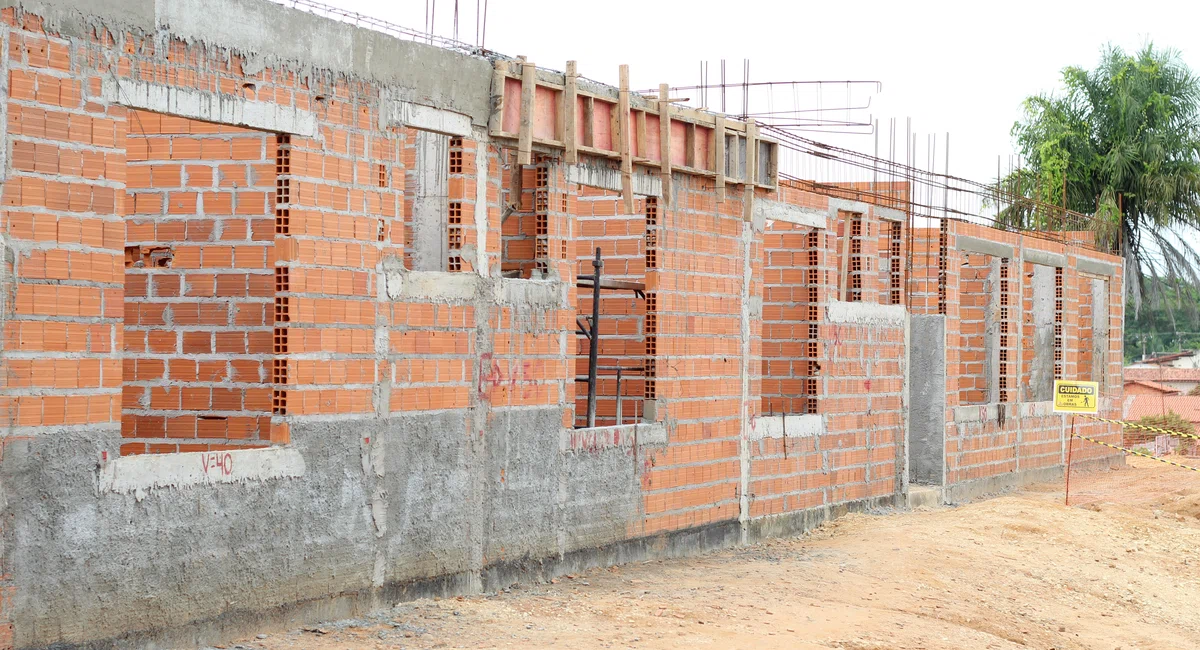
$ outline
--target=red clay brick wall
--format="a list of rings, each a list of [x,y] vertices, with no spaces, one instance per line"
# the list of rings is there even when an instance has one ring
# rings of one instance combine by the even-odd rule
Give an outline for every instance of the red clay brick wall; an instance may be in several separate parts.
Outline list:
[[[904,326],[832,324],[823,327],[830,342],[828,348],[830,375],[838,379],[827,379],[826,416],[827,433],[820,442],[831,452],[829,461],[832,475],[831,503],[890,494],[896,490],[896,443],[903,434],[902,394],[903,390]]]
[[[138,440],[122,445],[122,453],[205,450],[230,444],[257,447],[269,438],[271,413],[271,374],[275,252],[274,243],[275,138],[269,134],[140,111],[130,111],[126,180],[125,341],[122,430],[124,436]]]
[[[475,315],[473,306],[423,303],[394,303],[385,307],[389,312],[389,357],[387,371],[391,384],[389,411],[393,413],[466,408],[469,402],[474,366],[478,358],[475,342]]]
[[[85,101],[85,86],[99,84],[77,74],[69,43],[46,32],[39,17],[27,15],[18,22],[14,8],[3,10],[4,20],[12,27],[7,55],[10,73],[7,134],[11,143],[11,170],[3,186],[4,230],[13,258],[10,270],[12,301],[5,323],[5,381],[0,402],[11,440],[45,427],[106,425],[115,427],[120,418],[123,257],[124,232],[120,214],[120,189],[125,173],[125,111]]]
[[[665,451],[648,456],[649,471],[643,477],[645,524],[633,534],[689,527],[738,517],[740,470],[737,441],[741,427],[741,317],[744,271],[742,203],[734,197],[719,204],[701,179],[676,174],[674,178],[675,203],[658,206],[657,268],[647,273],[647,291],[655,296],[656,328],[656,352],[653,356],[658,420],[669,421],[670,443]]]
[[[374,390],[377,379],[385,371],[382,351],[376,348],[378,264],[385,256],[402,254],[403,229],[401,225],[405,176],[400,158],[405,136],[395,131],[380,132],[373,128],[379,118],[370,111],[370,89],[355,85],[340,85],[318,93],[322,118],[320,139],[294,136],[287,138],[288,168],[280,177],[287,194],[277,197],[276,241],[279,261],[275,315],[275,378],[274,413],[277,422],[308,416],[360,417],[384,410],[379,391]],[[286,433],[279,427],[274,436],[286,440]],[[296,83],[289,72],[281,81]]]
[[[949,222],[946,235],[945,284],[947,323],[947,358],[948,408],[952,408],[959,395],[955,389],[970,369],[963,361],[974,348],[963,329],[967,327],[966,277],[977,265],[963,265],[964,260],[978,255],[955,250],[958,234],[987,239],[1027,250],[1035,249],[1066,255],[1067,267],[1057,272],[1061,285],[1055,295],[1056,338],[1055,351],[1061,358],[1055,377],[1078,379],[1083,346],[1091,346],[1090,335],[1080,335],[1084,326],[1090,328],[1091,317],[1081,318],[1081,292],[1074,289],[1079,286],[1078,257],[1083,251],[1049,241],[962,222]],[[1070,419],[1049,412],[1047,404],[1027,404],[1007,403],[1003,417],[981,409],[979,416],[956,424],[949,412],[946,436],[947,482],[952,483],[996,476],[1009,472],[1048,467],[1065,463]],[[1022,305],[1020,314],[1009,314],[1010,331],[1017,331],[1018,316],[1022,331],[1020,377],[1014,357],[1011,363],[1012,380],[1028,387],[1032,371],[1033,348],[1032,295],[1033,264],[1025,262],[1019,279],[1014,272],[1015,263],[1009,269],[1009,305]],[[1108,407],[1100,410],[1103,417],[1120,418],[1121,343],[1118,338],[1110,338],[1107,389]],[[1121,431],[1115,426],[1076,417],[1075,432],[1119,445]],[[1119,259],[1111,258],[1117,273],[1109,283],[1110,327],[1114,333],[1123,315],[1121,301],[1121,267]],[[1093,444],[1076,445],[1074,461],[1112,457],[1113,450]],[[1018,345],[1015,341],[1008,348],[1014,356]],[[1101,254],[1087,253],[1089,257],[1104,258]],[[937,231],[928,231],[930,240]],[[1090,302],[1090,288],[1085,299]]]
[[[641,456],[644,518],[628,532],[639,535],[736,519],[743,496],[752,502],[750,516],[894,492],[902,389],[903,327],[827,322],[824,306],[839,284],[839,219],[799,251],[819,247],[818,279],[795,284],[796,259],[775,262],[763,253],[796,248],[751,234],[739,187],[718,203],[710,179],[680,173],[674,177],[674,192],[654,209],[618,217],[615,197],[566,185],[563,165],[550,157],[520,169],[519,210],[501,225],[501,203],[513,201],[512,149],[488,145],[488,210],[487,277],[498,268],[530,277],[535,269],[567,285],[566,298],[553,310],[506,304],[486,315],[491,335],[481,335],[475,305],[380,299],[380,263],[404,254],[405,149],[412,130],[379,130],[380,89],[366,83],[270,68],[246,75],[239,55],[161,37],[102,34],[74,45],[47,33],[39,19],[8,9],[10,90],[7,107],[12,169],[3,186],[3,227],[10,250],[13,303],[5,323],[3,407],[9,427],[5,442],[67,426],[116,432],[122,421],[122,383],[130,385],[130,434],[141,436],[125,452],[189,449],[177,438],[143,429],[133,419],[153,412],[226,416],[224,430],[179,429],[226,445],[238,434],[238,444],[287,444],[290,423],[305,418],[357,420],[404,412],[471,408],[561,408],[564,428],[577,423],[575,317],[587,304],[575,288],[575,275],[596,241],[613,248],[608,274],[646,278],[644,314],[617,297],[604,307],[615,330],[605,357],[631,363],[645,354],[644,400],[668,431],[668,445]],[[171,119],[146,132],[123,106],[105,104],[102,81],[115,79],[173,85],[301,110],[316,119],[319,135],[266,134]],[[772,438],[754,450],[751,495],[741,491],[743,424],[761,413],[764,365],[773,382],[771,359],[812,361],[811,348],[797,358],[767,345],[782,341],[817,322],[821,368],[817,412],[825,417],[827,432],[787,448]],[[961,260],[953,249],[955,231],[1002,239],[1008,235],[962,224],[919,237],[937,262],[913,274],[913,296],[957,322]],[[894,302],[893,236],[867,209],[853,251],[862,302]],[[1010,467],[1004,453],[1015,446],[1008,423],[995,430],[961,427],[949,433],[956,479],[986,476]],[[453,145],[462,165],[445,170],[462,213],[446,216],[463,272],[476,266],[470,253],[479,145],[467,139]],[[1069,288],[1063,295],[1062,374],[1072,377],[1078,362],[1077,306]],[[1031,463],[1053,462],[1053,416],[1025,428],[1020,447]],[[829,199],[788,186],[774,198],[823,210]],[[1111,396],[1120,396],[1120,337],[1114,334],[1109,365]],[[816,283],[820,292],[805,303],[767,289]],[[183,382],[199,401],[173,403],[163,379]],[[1110,286],[1113,333],[1120,333],[1120,276]],[[150,266],[124,268],[127,241]],[[948,364],[958,373],[957,331],[949,332]],[[807,304],[806,319],[791,319],[782,309]],[[165,328],[163,299],[181,305]],[[154,265],[161,257],[160,244],[173,248],[170,267]],[[757,298],[766,298],[762,320],[748,316]],[[174,334],[177,345],[150,348],[151,331],[164,342]],[[781,385],[768,394],[795,400],[797,393]],[[1064,274],[1064,288],[1073,287],[1074,261]],[[644,349],[635,342],[640,316]],[[173,296],[171,275],[183,275]],[[232,196],[239,173],[248,177]],[[848,185],[843,197],[862,198]]]
[[[903,322],[890,325],[827,322],[825,302],[836,290],[833,270],[821,266],[824,260],[831,260],[841,240],[828,231],[816,231],[804,237],[805,244],[816,241],[817,298],[801,308],[815,311],[818,330],[809,353],[820,366],[817,382],[816,412],[824,415],[825,431],[816,435],[765,437],[751,444],[751,516],[779,514],[817,506],[891,494],[896,490],[896,468],[897,442],[903,435],[902,395],[904,387],[905,330]],[[763,397],[764,411],[772,401],[768,396],[773,377],[769,368],[784,361],[772,358],[768,333],[773,323],[769,317],[778,307],[771,298],[769,282],[764,300],[763,351]],[[807,249],[802,259],[809,262],[814,249]],[[871,292],[865,295],[891,298],[889,294]],[[768,230],[765,236],[769,241],[777,230]],[[772,249],[767,245],[768,261]]]

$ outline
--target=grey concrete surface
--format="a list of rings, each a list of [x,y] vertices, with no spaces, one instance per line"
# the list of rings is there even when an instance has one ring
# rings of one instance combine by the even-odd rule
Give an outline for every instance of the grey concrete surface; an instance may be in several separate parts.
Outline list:
[[[1032,309],[1027,318],[1031,318],[1034,330],[1034,355],[1031,361],[1030,384],[1024,401],[1045,401],[1053,399],[1054,361],[1055,270],[1053,267],[1035,263],[1032,280]]]
[[[260,626],[334,615],[361,614],[401,598],[440,593],[471,593],[508,586],[531,564],[551,568],[566,556],[622,541],[641,510],[639,465],[629,447],[582,453],[559,452],[560,409],[499,411],[483,437],[470,436],[466,411],[336,422],[296,423],[292,443],[304,455],[307,471],[303,477],[264,482],[150,490],[139,502],[132,494],[97,493],[95,482],[98,452],[120,445],[118,433],[49,435],[8,445],[0,469],[5,495],[16,495],[3,506],[6,560],[18,585],[10,613],[18,622],[18,647],[174,647],[217,642]]]
[[[409,171],[413,182],[407,185],[412,195],[412,215],[413,249],[411,253],[413,269],[419,271],[447,271],[448,241],[447,237],[449,200],[449,136],[427,131],[417,131],[415,140],[416,160],[415,169]]]
[[[911,341],[910,358],[909,467],[911,481],[916,484],[933,485],[944,485],[945,463],[946,366],[945,361],[945,315],[915,315],[911,317]]]
[[[1092,340],[1085,343],[1092,347],[1092,367],[1088,370],[1092,379],[1100,384],[1100,394],[1104,393],[1107,387],[1107,367],[1110,348],[1109,298],[1108,287],[1108,281],[1094,278],[1091,281],[1092,313]]]

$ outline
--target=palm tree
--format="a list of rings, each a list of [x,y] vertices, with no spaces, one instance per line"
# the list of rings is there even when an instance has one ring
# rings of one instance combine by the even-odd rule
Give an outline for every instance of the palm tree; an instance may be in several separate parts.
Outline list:
[[[1099,65],[1092,71],[1070,66],[1061,73],[1066,92],[1033,96],[1024,101],[1024,118],[1013,126],[1013,134],[1028,167],[999,180],[999,189],[1096,216],[1092,226],[1100,242],[1112,250],[1119,250],[1125,261],[1128,293],[1136,314],[1146,293],[1157,304],[1161,288],[1188,284],[1200,287],[1200,87],[1200,82],[1174,50],[1160,50],[1148,45],[1132,56],[1113,46],[1105,48]],[[1019,227],[1037,226],[1038,217],[1027,208],[1002,211],[998,219]]]

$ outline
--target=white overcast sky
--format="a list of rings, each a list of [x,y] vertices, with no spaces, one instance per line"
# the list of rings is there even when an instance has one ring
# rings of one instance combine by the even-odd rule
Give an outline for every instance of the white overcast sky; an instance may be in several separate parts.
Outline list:
[[[562,70],[568,59],[578,60],[581,75],[616,85],[619,64],[629,63],[634,89],[698,84],[701,59],[711,62],[709,83],[717,83],[721,57],[727,60],[727,82],[741,81],[742,59],[750,59],[751,81],[878,79],[883,89],[871,98],[871,108],[850,117],[879,119],[885,143],[888,119],[896,117],[899,131],[897,160],[903,160],[904,121],[911,117],[918,142],[917,162],[925,167],[928,133],[938,133],[936,171],[943,171],[944,133],[950,132],[950,173],[986,182],[995,176],[998,155],[1006,162],[1012,150],[1010,130],[1025,96],[1058,88],[1060,69],[1069,65],[1094,66],[1107,42],[1134,51],[1148,41],[1179,50],[1192,69],[1200,73],[1200,1],[1064,2],[1054,0],[991,2],[820,2],[749,0],[714,2],[703,0],[487,0],[486,47],[509,55],[526,55],[539,66]],[[426,0],[325,0],[340,7],[418,29],[426,25]],[[475,43],[477,0],[459,0],[459,40]],[[452,36],[455,0],[436,0],[434,33]],[[873,136],[807,136],[872,153]],[[774,97],[772,108],[817,107],[815,94],[794,96]],[[820,99],[822,108],[845,106],[845,86],[827,86]],[[738,91],[729,91],[728,112],[740,112]],[[754,96],[751,111],[767,111],[766,96]],[[874,91],[857,90],[850,100],[859,105]]]

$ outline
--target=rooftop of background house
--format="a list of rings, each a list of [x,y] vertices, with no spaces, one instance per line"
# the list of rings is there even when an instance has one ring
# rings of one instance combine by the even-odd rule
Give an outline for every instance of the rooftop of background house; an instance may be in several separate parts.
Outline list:
[[[1178,394],[1182,392],[1179,389],[1153,381],[1143,380],[1134,380],[1126,379],[1124,383],[1127,387],[1134,384],[1167,394]]]
[[[1190,422],[1200,423],[1200,396],[1192,396],[1180,395],[1176,396],[1142,395],[1133,395],[1125,398],[1124,415],[1125,420],[1137,420],[1144,417],[1163,415],[1170,412],[1174,412]]]
[[[1174,381],[1191,381],[1200,382],[1200,368],[1179,368],[1155,366],[1139,367],[1132,366],[1124,368],[1124,381],[1149,381],[1153,382]]]

